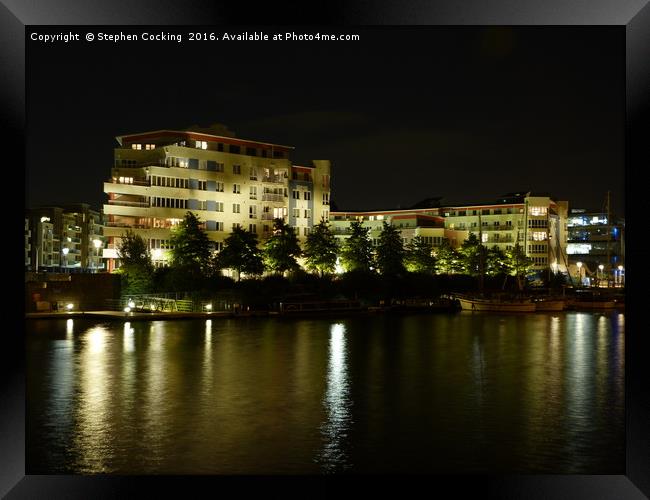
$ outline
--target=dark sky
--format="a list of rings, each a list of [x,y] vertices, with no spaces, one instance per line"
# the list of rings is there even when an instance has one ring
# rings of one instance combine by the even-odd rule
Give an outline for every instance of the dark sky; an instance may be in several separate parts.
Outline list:
[[[46,44],[28,41],[28,98],[27,205],[84,201],[98,207],[105,201],[101,182],[110,176],[116,135],[160,129],[180,129],[196,124],[224,123],[242,138],[296,146],[293,163],[306,164],[312,159],[332,160],[332,198],[340,210],[407,207],[426,197],[442,196],[445,203],[491,201],[505,192],[538,190],[569,201],[571,207],[602,207],[607,190],[612,192],[612,208],[624,215],[624,27],[428,28],[351,28],[345,32],[360,34],[361,41],[335,42],[188,42],[86,42]],[[87,31],[120,32],[120,27],[72,29],[83,37]],[[122,31],[170,32],[174,30],[158,27]],[[59,33],[68,29],[32,28],[39,33]],[[268,33],[305,30],[291,28],[263,29]],[[309,28],[309,32],[333,32],[332,28]],[[245,30],[228,28],[231,33]]]

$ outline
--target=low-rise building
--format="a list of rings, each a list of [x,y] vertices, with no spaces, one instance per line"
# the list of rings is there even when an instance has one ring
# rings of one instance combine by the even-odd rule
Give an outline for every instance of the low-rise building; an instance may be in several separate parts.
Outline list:
[[[508,251],[518,242],[533,261],[535,271],[567,272],[568,265],[567,252],[567,218],[568,202],[555,200],[549,196],[529,193],[509,193],[490,203],[440,205],[438,198],[418,203],[417,208],[368,211],[341,211],[331,212],[330,219],[335,235],[340,239],[345,239],[349,234],[350,221],[359,220],[371,230],[369,236],[375,245],[384,221],[391,223],[400,230],[404,244],[408,244],[415,236],[422,236],[436,248],[446,239],[456,249],[473,232],[487,248],[495,247]]]

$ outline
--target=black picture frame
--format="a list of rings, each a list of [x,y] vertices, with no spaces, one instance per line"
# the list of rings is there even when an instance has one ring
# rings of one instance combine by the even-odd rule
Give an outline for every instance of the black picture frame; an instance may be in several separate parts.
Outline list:
[[[636,242],[636,221],[640,217],[634,206],[642,198],[643,174],[650,162],[650,149],[644,125],[648,125],[648,103],[650,95],[650,7],[645,0],[594,0],[590,2],[558,0],[541,2],[504,0],[485,2],[474,0],[463,2],[452,0],[404,3],[387,0],[364,2],[316,1],[308,11],[296,3],[284,6],[273,3],[254,8],[243,2],[223,4],[199,0],[176,2],[165,0],[40,0],[29,2],[13,1],[0,3],[0,72],[2,97],[0,107],[6,145],[18,156],[10,162],[5,158],[5,174],[11,187],[26,183],[18,174],[25,163],[25,105],[25,26],[36,25],[331,25],[615,25],[626,31],[626,233]],[[626,250],[626,286],[636,292],[626,294],[626,475],[615,476],[558,475],[451,477],[433,476],[390,479],[374,476],[356,477],[367,493],[407,494],[415,484],[426,487],[426,495],[452,491],[454,497],[466,495],[502,498],[642,498],[650,495],[650,397],[643,381],[649,380],[645,332],[636,309],[643,298],[643,251],[633,245]],[[309,478],[325,488],[314,491],[304,490],[305,481],[294,478],[263,478],[252,483],[248,478],[200,477],[25,476],[25,448],[24,315],[13,311],[24,311],[21,294],[17,293],[5,305],[0,391],[0,494],[12,498],[52,498],[127,497],[143,491],[148,495],[187,496],[191,489],[207,486],[213,495],[223,494],[224,485],[240,494],[252,488],[266,492],[309,494],[324,492],[331,487],[334,494],[343,484],[340,478]],[[17,238],[21,218],[8,214],[13,223],[12,241]],[[19,245],[6,244],[15,250],[4,262],[18,261]],[[5,273],[5,289],[12,289],[9,273]],[[22,280],[22,271],[18,270],[16,280]]]

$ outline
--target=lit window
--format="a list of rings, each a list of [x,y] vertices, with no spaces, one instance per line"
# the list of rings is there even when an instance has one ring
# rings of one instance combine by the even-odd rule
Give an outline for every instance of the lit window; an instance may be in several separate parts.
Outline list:
[[[546,240],[547,235],[546,232],[543,232],[535,231],[533,232],[532,233],[532,239],[535,241],[542,241]]]
[[[141,150],[142,148],[142,144],[132,144],[132,149],[135,150]]]
[[[145,147],[146,150],[151,150],[155,149],[155,144],[146,144]]]
[[[196,147],[196,148],[203,149],[207,149],[207,142],[205,141],[195,141]]]
[[[535,206],[530,206],[529,209],[529,215],[534,216],[543,216],[547,214],[547,207]]]

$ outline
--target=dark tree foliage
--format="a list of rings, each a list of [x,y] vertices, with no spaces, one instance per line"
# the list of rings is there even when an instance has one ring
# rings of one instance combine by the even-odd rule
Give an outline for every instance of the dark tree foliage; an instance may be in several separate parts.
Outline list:
[[[407,245],[405,251],[405,265],[407,270],[411,272],[430,274],[434,274],[436,269],[436,260],[433,254],[433,249],[432,245],[428,243],[420,236],[415,236]]]
[[[216,269],[234,269],[237,273],[239,282],[242,273],[249,275],[261,275],[264,271],[264,265],[262,257],[262,253],[258,247],[257,235],[236,226],[230,236],[224,241],[224,248],[215,256],[213,264]]]
[[[353,271],[369,271],[373,264],[373,257],[371,243],[369,239],[369,229],[364,227],[360,221],[353,221],[350,225],[350,235],[343,244],[341,250],[341,263],[346,272]]]
[[[211,243],[206,233],[201,227],[201,222],[193,213],[188,211],[181,222],[173,229],[170,240],[173,249],[171,250],[172,262],[172,267],[195,267],[199,269],[206,269],[211,255]]]
[[[487,251],[486,263],[485,267],[487,276],[495,276],[507,274],[509,269],[507,255],[502,250],[495,246]]]
[[[153,266],[147,244],[144,239],[132,231],[128,230],[122,237],[117,249],[117,253],[121,263],[120,267],[117,271],[121,276],[121,287],[123,295],[133,295],[149,293],[152,289],[153,283]]]
[[[405,252],[403,246],[401,234],[399,230],[394,226],[384,221],[382,231],[379,236],[376,251],[376,262],[380,272],[383,275],[391,275],[391,276],[403,274],[405,270],[404,265],[404,260]]]
[[[519,289],[523,289],[525,279],[533,273],[533,262],[531,258],[525,255],[523,247],[516,243],[514,247],[506,252],[508,265],[508,272],[511,276],[515,276],[517,278],[517,282]]]
[[[299,268],[297,260],[302,253],[297,236],[292,228],[282,219],[276,218],[273,223],[273,233],[269,239],[264,243],[264,262],[268,270],[282,275],[285,271],[293,271]]]
[[[458,274],[462,272],[462,264],[461,257],[457,251],[453,248],[448,239],[443,239],[441,245],[435,249],[436,267],[436,274]]]
[[[333,273],[335,269],[338,249],[338,245],[335,237],[330,229],[328,221],[322,219],[307,236],[304,252],[306,262],[306,266],[309,271],[319,273],[321,277],[327,274]]]
[[[459,252],[461,257],[462,273],[475,277],[485,273],[485,266],[487,255],[487,250],[481,243],[475,233],[470,233],[469,237],[462,244]]]

